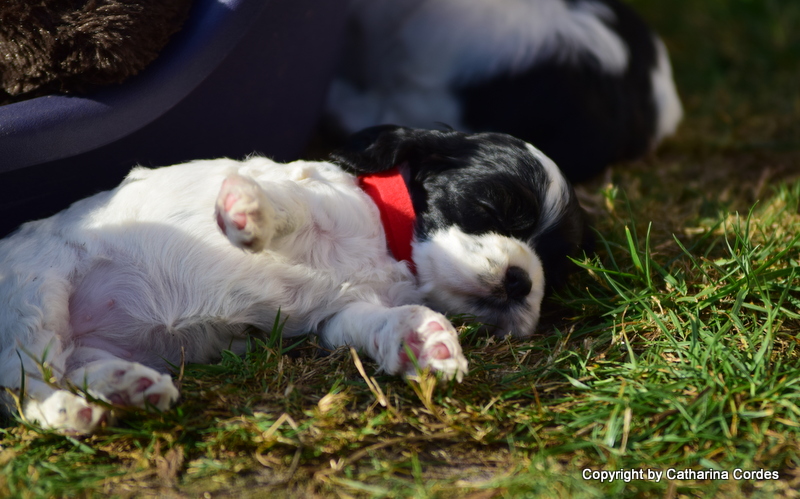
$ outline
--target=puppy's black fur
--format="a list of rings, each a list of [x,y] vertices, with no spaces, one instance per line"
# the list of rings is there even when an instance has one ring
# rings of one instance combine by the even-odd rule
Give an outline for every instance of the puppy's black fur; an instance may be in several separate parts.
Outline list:
[[[416,214],[415,239],[425,241],[436,231],[455,225],[466,234],[479,235],[492,232],[528,243],[535,250],[542,262],[547,288],[551,290],[564,284],[572,266],[567,257],[577,257],[582,250],[591,251],[593,242],[586,214],[580,206],[571,187],[568,188],[568,198],[554,220],[543,220],[543,208],[550,179],[546,169],[522,140],[500,133],[467,134],[455,131],[428,131],[388,125],[369,128],[352,136],[347,144],[332,156],[333,161],[356,174],[375,173],[388,170],[399,165],[408,165],[408,188]]]

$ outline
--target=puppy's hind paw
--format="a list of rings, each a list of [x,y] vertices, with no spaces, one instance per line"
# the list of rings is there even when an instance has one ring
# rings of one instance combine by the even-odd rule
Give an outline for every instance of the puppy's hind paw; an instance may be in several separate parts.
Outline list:
[[[167,409],[178,399],[179,393],[168,374],[162,374],[150,368],[137,363],[124,361],[117,361],[103,365],[91,371],[93,378],[92,389],[101,393],[113,404],[123,406],[131,406],[143,408],[151,407],[162,411]]]
[[[103,423],[113,423],[110,411],[106,408],[90,402],[83,397],[65,390],[56,390],[43,401],[35,400],[28,400],[23,410],[26,420],[38,422],[43,428],[54,429],[62,433],[71,434],[91,434]],[[103,396],[92,393],[94,397],[102,400]]]
[[[215,215],[217,223],[220,229],[235,246],[255,252],[260,251],[269,244],[273,236],[274,209],[261,188],[253,179],[236,174],[231,174],[226,178],[221,187],[215,206]]]

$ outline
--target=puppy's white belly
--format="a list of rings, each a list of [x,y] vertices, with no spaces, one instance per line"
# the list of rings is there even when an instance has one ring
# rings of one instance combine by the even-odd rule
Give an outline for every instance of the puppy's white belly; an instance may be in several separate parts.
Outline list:
[[[229,349],[240,354],[244,349],[246,328],[250,325],[269,332],[280,309],[282,319],[290,319],[284,324],[283,335],[290,336],[310,332],[322,320],[339,309],[347,299],[340,291],[340,284],[324,270],[288,263],[278,255],[261,254],[255,255],[230,247],[218,251],[196,248],[189,259],[181,262],[181,243],[171,250],[162,249],[162,260],[145,267],[137,265],[131,255],[117,256],[112,260],[99,260],[76,282],[69,300],[70,339],[76,344],[108,351],[121,358],[138,362],[159,369],[165,368],[164,360],[178,365],[182,354],[187,362],[206,363],[218,358],[221,350]]]
[[[129,262],[101,260],[76,282],[69,300],[69,321],[70,331],[66,338],[78,346],[96,348],[109,352],[120,358],[134,361],[162,369],[165,360],[174,364],[180,362],[182,349],[186,360],[192,362],[206,362],[218,356],[221,349],[236,349],[244,324],[236,319],[245,319],[247,314],[233,310],[235,303],[229,303],[203,285],[202,279],[193,279],[185,284],[174,280],[165,269],[144,269],[135,267]],[[199,269],[183,269],[186,274],[196,273]],[[160,275],[161,281],[148,280],[154,275]]]

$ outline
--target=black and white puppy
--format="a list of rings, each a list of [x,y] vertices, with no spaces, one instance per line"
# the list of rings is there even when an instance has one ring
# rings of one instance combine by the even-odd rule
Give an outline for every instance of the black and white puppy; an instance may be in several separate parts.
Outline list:
[[[156,169],[135,168],[118,188],[81,200],[54,217],[26,224],[0,244],[0,385],[19,392],[24,384],[23,411],[27,418],[64,431],[91,433],[107,415],[107,409],[63,388],[72,382],[96,397],[121,405],[168,407],[179,397],[166,368],[182,361],[205,363],[217,360],[222,349],[244,352],[249,325],[269,331],[279,309],[287,319],[283,331],[286,337],[315,331],[328,346],[351,345],[369,354],[386,373],[414,372],[407,346],[421,364],[459,381],[468,368],[454,328],[442,313],[467,313],[496,326],[499,334],[530,335],[536,326],[546,285],[561,282],[567,270],[567,255],[575,254],[585,239],[585,220],[571,188],[552,161],[529,144],[506,135],[414,130],[400,127],[381,127],[361,132],[333,159],[337,163],[300,161],[281,165],[263,157],[201,161]],[[388,233],[392,252],[411,261],[399,261],[386,249]],[[339,165],[361,174],[359,178],[343,170]]]
[[[328,96],[328,112],[347,133],[384,122],[433,129],[438,121],[463,131],[493,131],[511,134],[535,145],[553,159],[571,181],[585,180],[612,163],[641,156],[674,131],[683,113],[673,80],[666,47],[631,8],[618,0],[352,0],[343,64]]]

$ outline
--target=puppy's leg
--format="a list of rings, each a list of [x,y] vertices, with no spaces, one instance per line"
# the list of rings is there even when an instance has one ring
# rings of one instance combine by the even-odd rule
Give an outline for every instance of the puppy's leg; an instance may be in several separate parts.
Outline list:
[[[215,211],[216,220],[220,229],[235,246],[254,252],[258,252],[270,247],[273,241],[293,231],[304,219],[306,209],[296,197],[296,186],[291,182],[277,182],[266,184],[270,188],[269,192],[253,178],[232,173],[223,182],[216,202]]]
[[[105,421],[109,418],[108,410],[100,405],[91,403],[84,396],[56,387],[64,374],[66,357],[71,352],[63,350],[58,336],[49,331],[39,331],[33,336],[36,341],[0,352],[0,386],[7,387],[21,399],[22,411],[25,418],[30,421],[37,421],[44,428],[55,429],[67,433],[87,434],[93,432],[101,422]],[[97,398],[103,399],[99,394],[91,393]]]
[[[84,348],[62,352],[57,336],[40,332],[37,336],[41,343],[4,351],[0,358],[3,368],[0,374],[0,384],[10,387],[21,398],[23,414],[27,420],[37,422],[44,428],[55,429],[65,433],[91,434],[101,423],[110,419],[109,409],[101,404],[92,403],[80,392],[76,393],[58,388],[56,384],[68,379],[92,398],[118,405],[148,407],[164,410],[170,407],[178,398],[178,392],[169,376],[134,362],[125,361],[99,349]],[[66,365],[81,365],[65,374]]]
[[[67,375],[71,381],[80,387],[86,388],[90,393],[97,393],[115,405],[141,407],[139,408],[151,407],[161,410],[167,410],[178,398],[179,393],[169,375],[160,373],[139,363],[122,360],[106,352],[92,348],[83,348],[73,354],[72,360],[92,359],[71,372]]]
[[[457,334],[450,322],[442,315],[423,306],[415,305],[388,307],[367,303],[357,303],[350,305],[333,317],[322,330],[323,339],[331,346],[350,345],[363,350],[376,360],[382,369],[391,374],[414,374],[415,366],[406,349],[411,351],[421,368],[430,367],[433,371],[440,372],[446,379],[455,378],[460,382],[467,370],[467,362],[462,353]]]

